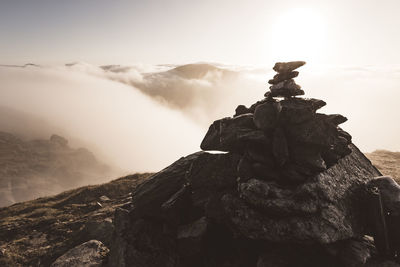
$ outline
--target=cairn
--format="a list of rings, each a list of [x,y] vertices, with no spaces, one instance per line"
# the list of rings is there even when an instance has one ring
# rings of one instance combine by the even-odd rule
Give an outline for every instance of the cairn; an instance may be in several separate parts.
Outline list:
[[[115,234],[109,260],[112,266],[173,267],[217,267],[221,266],[278,267],[362,266],[372,258],[374,245],[363,237],[369,226],[361,191],[373,178],[381,174],[351,141],[351,136],[337,125],[347,121],[341,114],[328,115],[316,112],[327,103],[318,99],[298,97],[304,93],[293,79],[299,74],[295,70],[305,63],[298,61],[277,64],[273,67],[278,73],[270,82],[271,86],[264,99],[248,107],[241,105],[237,107],[234,116],[215,121],[209,128],[201,144],[203,150],[223,151],[228,153],[197,152],[180,159],[141,184],[132,193],[132,203],[128,205],[130,210],[118,209],[115,214]]]
[[[351,142],[351,136],[337,126],[348,120],[344,116],[336,114],[332,115],[322,114],[315,112],[326,104],[323,100],[302,98],[295,97],[304,93],[292,78],[298,76],[299,72],[294,70],[304,65],[304,60],[284,63],[276,63],[273,69],[279,73],[268,83],[273,84],[265,95],[266,98],[256,103],[249,108],[241,105],[236,109],[236,113],[233,118],[226,118],[216,121],[212,124],[201,145],[202,150],[213,150],[238,153],[242,156],[238,169],[239,177],[243,181],[253,178],[268,180],[275,180],[280,183],[300,183],[335,164],[341,158],[352,152],[348,147]],[[276,97],[284,97],[284,99],[276,99]]]
[[[293,79],[298,76],[299,72],[294,70],[304,65],[307,62],[301,61],[294,61],[292,62],[288,62],[284,63],[280,62],[276,63],[273,68],[277,73],[268,83],[273,84],[270,88],[270,93],[272,97],[290,97],[298,95],[304,95],[304,92],[299,85],[297,85]],[[268,96],[268,91],[265,96]]]

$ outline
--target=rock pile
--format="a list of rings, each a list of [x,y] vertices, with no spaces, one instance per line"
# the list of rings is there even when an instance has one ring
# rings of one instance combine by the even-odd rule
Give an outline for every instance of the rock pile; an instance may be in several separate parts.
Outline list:
[[[336,164],[339,159],[351,153],[349,146],[352,137],[346,132],[337,126],[348,119],[339,114],[327,115],[315,112],[326,104],[323,100],[298,98],[292,96],[304,93],[296,83],[290,77],[296,77],[299,73],[292,71],[306,63],[301,61],[286,63],[276,63],[273,69],[279,72],[268,82],[274,84],[266,94],[266,98],[247,108],[239,105],[233,118],[225,118],[215,121],[210,127],[201,145],[202,150],[214,150],[232,152],[242,155],[238,168],[238,173],[242,182],[254,178],[271,181],[275,180],[279,183],[302,183],[308,178]],[[274,99],[273,97],[286,97],[282,100]]]
[[[202,150],[214,150],[226,152],[217,154],[198,152],[182,158],[150,178],[135,189],[130,209],[117,209],[115,216],[115,232],[109,260],[112,266],[141,266],[145,267],[194,266],[258,267],[275,266],[357,266],[365,264],[373,255],[374,247],[370,240],[363,237],[367,230],[362,198],[367,183],[380,173],[351,141],[351,136],[337,126],[347,120],[341,115],[328,115],[316,112],[326,104],[321,100],[295,97],[304,93],[292,79],[299,74],[295,70],[305,62],[276,63],[274,68],[278,73],[271,82],[272,86],[264,99],[249,107],[239,106],[234,117],[214,121],[201,144]]]
[[[271,96],[276,97],[287,97],[299,95],[304,95],[304,91],[300,89],[301,87],[294,82],[293,78],[298,76],[299,72],[294,70],[304,65],[306,63],[303,61],[293,61],[295,62],[280,63],[282,62],[276,63],[273,69],[278,73],[268,82],[273,85],[270,88],[271,92]]]

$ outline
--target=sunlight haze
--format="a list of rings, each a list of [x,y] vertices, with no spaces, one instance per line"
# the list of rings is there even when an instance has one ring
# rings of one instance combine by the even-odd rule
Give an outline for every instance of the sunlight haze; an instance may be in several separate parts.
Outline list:
[[[181,0],[161,1],[108,1],[104,0],[68,1],[39,0],[35,1],[13,0],[2,0],[0,4],[0,33],[3,38],[0,44],[0,53],[1,64],[24,64],[30,62],[41,64],[62,64],[73,61],[83,61],[96,64],[159,63],[174,63],[179,64],[204,61],[244,65],[259,65],[270,66],[275,60],[298,59],[310,60],[310,64],[323,63],[327,64],[354,65],[396,64],[400,59],[397,50],[400,45],[400,37],[398,30],[400,23],[398,13],[400,2],[396,0],[359,0],[351,1],[337,0],[333,1],[238,0],[233,2],[225,0],[185,1]]]

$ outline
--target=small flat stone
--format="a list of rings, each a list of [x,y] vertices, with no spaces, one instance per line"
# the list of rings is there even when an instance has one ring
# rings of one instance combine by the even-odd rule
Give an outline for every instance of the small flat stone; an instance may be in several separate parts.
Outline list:
[[[289,79],[273,85],[271,87],[270,85],[271,92],[272,90],[285,89],[295,89],[293,90],[301,89],[301,86],[295,83],[296,82],[292,79]]]
[[[294,72],[285,73],[281,73],[277,74],[272,78],[274,79],[269,80],[268,83],[273,84],[277,84],[283,81],[291,79],[297,77],[299,73],[298,71],[294,71]]]
[[[304,91],[299,88],[301,88],[298,84],[297,85],[293,79],[289,79],[291,80],[286,80],[279,83],[271,86],[270,89],[272,98],[273,97],[289,97],[299,95],[304,95]]]
[[[291,72],[307,63],[303,61],[294,61],[290,62],[277,62],[272,69],[279,73],[286,73]]]

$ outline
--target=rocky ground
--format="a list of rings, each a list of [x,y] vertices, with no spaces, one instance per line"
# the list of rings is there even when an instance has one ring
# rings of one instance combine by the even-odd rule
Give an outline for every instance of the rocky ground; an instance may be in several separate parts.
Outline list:
[[[115,209],[130,201],[130,194],[137,184],[146,179],[151,174],[136,174],[121,178],[105,184],[93,186],[88,186],[64,192],[58,195],[15,204],[11,206],[0,209],[0,266],[48,266],[68,250],[82,243],[92,239],[97,239],[109,246],[113,227],[112,221]]]
[[[110,243],[110,233],[113,229],[112,222],[115,209],[130,201],[130,194],[138,184],[147,179],[151,174],[135,174],[115,180],[106,184],[84,187],[64,192],[58,195],[15,204],[11,206],[0,209],[0,266],[48,266],[71,248],[91,239],[100,240],[106,244]],[[398,162],[398,152],[379,151],[368,154],[374,165],[378,166],[383,174],[391,174],[391,166]],[[389,163],[389,165],[382,164],[383,161]]]
[[[13,134],[0,131],[0,207],[10,205],[14,203],[34,199],[42,196],[46,196],[61,192],[70,189],[89,184],[98,184],[101,179],[109,178],[112,174],[111,168],[100,162],[96,158],[91,152],[83,148],[71,148],[65,138],[57,135],[53,135],[48,139],[24,140]]]

